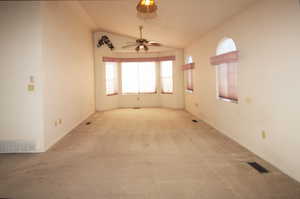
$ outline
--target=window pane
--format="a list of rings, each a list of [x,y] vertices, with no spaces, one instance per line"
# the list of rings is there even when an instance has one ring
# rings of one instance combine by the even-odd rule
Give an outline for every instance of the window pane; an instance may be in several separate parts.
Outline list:
[[[193,80],[192,71],[193,73],[192,69],[188,69],[190,70],[187,70],[187,90],[192,91],[193,91]]]
[[[108,95],[112,94],[116,94],[117,92],[118,83],[117,76],[117,63],[110,62],[106,62],[105,64],[106,82],[106,94]]]
[[[238,100],[237,91],[237,63],[232,63],[228,64],[228,98],[232,99],[233,100]]]
[[[218,71],[218,87],[219,97],[226,98],[228,97],[228,83],[227,68],[227,64],[222,64],[218,66],[217,65]]]
[[[156,68],[155,62],[147,62],[137,63],[132,62],[128,63],[122,63],[122,92],[125,93],[152,93],[156,92],[156,72],[155,68]]]
[[[122,63],[122,93],[137,93],[139,92],[138,69],[138,63],[131,62],[129,63]]]
[[[218,66],[217,65],[218,71],[218,87],[219,97],[232,100],[238,100],[237,91],[237,63],[231,63],[229,64],[222,64]]]
[[[234,51],[238,50],[237,49],[235,43],[232,39],[228,38],[226,38],[222,40],[218,46],[217,51],[217,55],[219,55]]]
[[[162,92],[165,93],[172,93],[173,91],[173,62],[171,61],[162,61],[160,67],[161,65],[161,80]]]
[[[138,75],[139,85],[139,92],[142,93],[152,93],[156,92],[156,73],[155,66],[156,66],[155,62],[143,62],[138,64],[139,76]]]
[[[193,59],[192,56],[189,56],[187,60],[187,63],[193,63]]]

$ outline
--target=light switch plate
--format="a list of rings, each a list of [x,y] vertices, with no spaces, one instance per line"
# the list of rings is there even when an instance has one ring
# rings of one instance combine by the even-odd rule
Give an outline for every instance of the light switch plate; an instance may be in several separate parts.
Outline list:
[[[35,88],[35,86],[31,84],[28,84],[27,89],[29,92],[33,92]]]
[[[263,130],[261,134],[262,134],[262,139],[266,139],[267,134],[266,136],[266,131]]]
[[[247,104],[251,104],[252,102],[252,98],[251,97],[247,97],[245,100]]]
[[[34,76],[30,76],[29,81],[30,79],[30,83],[34,83]]]

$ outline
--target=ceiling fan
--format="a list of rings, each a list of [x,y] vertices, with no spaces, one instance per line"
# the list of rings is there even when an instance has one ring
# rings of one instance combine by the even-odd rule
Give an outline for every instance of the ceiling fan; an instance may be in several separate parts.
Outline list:
[[[128,48],[135,47],[135,49],[138,53],[141,49],[142,50],[148,51],[149,50],[149,46],[155,46],[159,47],[163,45],[162,44],[154,41],[148,41],[148,40],[143,38],[142,32],[143,30],[143,26],[139,26],[140,34],[140,38],[135,41],[137,42],[128,42],[127,45],[126,45],[121,48],[125,49]]]

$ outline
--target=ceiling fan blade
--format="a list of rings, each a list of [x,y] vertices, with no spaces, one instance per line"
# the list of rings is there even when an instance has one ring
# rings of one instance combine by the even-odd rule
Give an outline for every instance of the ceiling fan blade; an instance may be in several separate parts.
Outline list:
[[[126,48],[134,47],[138,44],[134,43],[136,44],[131,44],[123,46],[122,47],[123,49]]]
[[[134,49],[138,52],[140,51],[140,46],[138,46]]]
[[[142,45],[144,46],[144,50],[147,51],[149,50],[148,46],[146,45]]]
[[[148,45],[153,46],[162,46],[162,44],[158,42],[153,41],[149,41],[148,44]]]

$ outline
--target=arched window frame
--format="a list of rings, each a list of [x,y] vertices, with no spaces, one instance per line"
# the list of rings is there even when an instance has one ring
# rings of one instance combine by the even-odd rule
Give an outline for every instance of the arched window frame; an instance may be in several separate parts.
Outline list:
[[[216,54],[217,56],[223,54],[229,53],[235,51],[237,51],[237,47],[235,42],[232,38],[226,37],[224,38],[219,42],[216,50]]]
[[[217,83],[217,98],[221,100],[226,101],[237,103],[238,102],[237,85],[237,72],[238,58],[239,52],[237,48],[236,44],[232,38],[224,37],[218,44],[216,51],[216,56],[210,59],[213,65],[217,65],[216,69]]]
[[[187,62],[186,60],[187,64],[189,64],[193,63],[193,59],[192,56],[188,56],[187,58]]]

